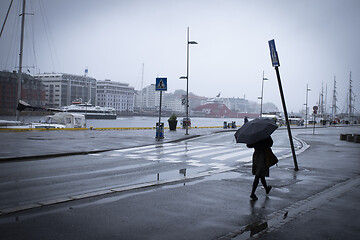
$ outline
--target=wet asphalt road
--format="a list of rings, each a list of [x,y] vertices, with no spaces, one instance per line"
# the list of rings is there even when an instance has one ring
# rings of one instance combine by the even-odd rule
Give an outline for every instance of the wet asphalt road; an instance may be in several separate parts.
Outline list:
[[[243,144],[236,144],[232,132],[224,132],[175,143],[160,143],[134,148],[128,148],[84,155],[74,155],[59,157],[51,157],[39,160],[35,158],[27,161],[17,161],[2,163],[0,171],[0,196],[0,212],[10,212],[16,210],[16,207],[32,204],[45,205],[50,202],[55,202],[59,199],[68,199],[77,198],[82,195],[94,192],[111,191],[120,187],[131,186],[138,184],[153,182],[164,180],[169,181],[195,177],[213,171],[227,171],[251,162],[253,149],[249,149]],[[273,136],[275,143],[273,150],[279,157],[290,153],[285,131],[278,131]],[[300,148],[300,143],[295,140],[295,147]],[[62,148],[67,148],[66,143]]]
[[[245,239],[249,237],[250,229],[255,229],[263,223],[268,223],[268,232],[262,233],[261,238],[268,239],[318,239],[356,239],[360,237],[357,230],[360,226],[358,218],[359,210],[356,199],[359,195],[360,151],[359,145],[338,140],[340,133],[350,130],[354,133],[359,133],[359,128],[334,129],[323,129],[314,136],[307,130],[295,131],[296,135],[310,144],[310,148],[298,156],[300,171],[294,172],[291,158],[282,159],[279,166],[271,169],[271,176],[268,181],[275,188],[267,198],[262,188],[258,189],[259,200],[255,202],[249,201],[249,193],[252,180],[250,165],[245,162],[235,162],[242,157],[236,156],[221,161],[225,166],[236,167],[231,171],[183,182],[99,196],[0,216],[0,230],[4,239],[169,239]],[[216,135],[212,138],[205,138],[188,141],[172,160],[188,157],[185,162],[178,163],[174,162],[169,165],[199,163],[207,166],[191,166],[186,165],[187,169],[211,169],[216,157],[224,157],[227,153],[220,153],[211,157],[212,161],[204,161],[210,157],[203,157],[204,162],[186,162],[187,161],[203,159],[194,154],[210,154],[209,150],[218,151],[220,135]],[[156,153],[158,164],[168,164],[169,157],[177,152],[164,153],[167,149],[162,147],[162,153],[154,151],[137,153],[143,157],[151,157],[151,153]],[[276,216],[283,216],[287,211],[289,221],[282,224],[283,220],[277,221]],[[192,148],[206,146],[208,150],[203,152],[199,151],[191,153]],[[282,135],[275,143],[288,142]],[[133,151],[129,157],[138,156]],[[274,148],[282,149],[283,146],[276,145]],[[232,145],[227,142],[225,149]]]

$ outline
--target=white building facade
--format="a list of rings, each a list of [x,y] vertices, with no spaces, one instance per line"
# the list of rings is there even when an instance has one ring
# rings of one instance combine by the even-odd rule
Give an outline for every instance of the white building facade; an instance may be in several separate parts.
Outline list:
[[[41,79],[45,87],[45,102],[46,106],[51,107],[58,108],[69,105],[76,100],[81,100],[85,102],[91,101],[90,102],[95,105],[96,103],[96,79],[90,77],[78,75],[58,73],[44,73],[33,76],[37,79]]]
[[[155,84],[152,84],[139,91],[138,90],[135,96],[135,108],[137,112],[150,111],[156,111],[156,106],[159,106],[159,102],[160,92],[156,91],[155,90]]]
[[[117,82],[106,79],[107,80],[103,80],[97,81],[97,105],[104,107],[110,107],[116,109],[117,114],[128,113],[132,113],[134,110],[134,94],[135,92],[134,87],[129,86],[129,84],[125,83]]]
[[[155,84],[152,84],[142,89],[142,91],[137,91],[135,95],[135,108],[137,112],[144,111],[158,111],[160,103],[160,91],[155,91]],[[185,112],[185,107],[182,103],[182,98],[172,93],[163,92],[162,97],[162,110],[164,111],[181,112]]]
[[[163,96],[163,108],[165,108],[165,110],[175,112],[185,112],[185,106],[186,105],[182,104],[182,98],[173,94],[174,93],[165,93]]]

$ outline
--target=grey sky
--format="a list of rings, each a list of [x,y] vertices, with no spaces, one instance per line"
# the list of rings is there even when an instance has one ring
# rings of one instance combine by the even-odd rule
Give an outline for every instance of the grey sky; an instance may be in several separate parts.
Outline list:
[[[63,72],[83,75],[86,66],[89,70],[89,75],[100,80],[107,79],[128,83],[137,89],[141,88],[141,67],[145,63],[144,86],[154,83],[156,76],[168,76],[168,91],[186,88],[186,82],[178,78],[186,74],[186,29],[190,26],[190,40],[195,40],[200,44],[190,46],[190,91],[203,96],[213,97],[220,91],[223,97],[244,97],[255,102],[261,94],[261,82],[263,69],[268,80],[264,86],[264,102],[272,101],[282,110],[275,72],[271,65],[268,43],[270,39],[275,39],[281,65],[280,72],[289,111],[297,112],[304,108],[307,82],[312,90],[309,94],[309,106],[315,105],[318,100],[322,85],[327,89],[327,97],[328,109],[332,101],[333,81],[335,75],[337,80],[338,104],[341,110],[345,110],[349,84],[349,72],[352,71],[353,86],[356,97],[356,108],[360,111],[360,86],[359,82],[360,72],[360,0],[304,0],[300,1],[278,0],[271,1],[263,0],[254,1],[230,0],[184,0],[180,1],[150,0],[76,0],[28,0],[28,12],[33,11],[35,16],[28,16],[27,40],[24,66],[36,65],[36,72]],[[14,29],[19,32],[18,27],[14,28],[15,10],[19,9],[19,0],[14,0],[14,8],[0,42],[0,69],[14,70],[17,65],[16,57],[19,51],[18,32],[11,38]],[[4,19],[10,0],[1,0],[0,5],[0,22]],[[42,19],[43,15],[39,6],[44,6],[48,25],[44,28]],[[33,41],[35,46],[35,58],[33,52]],[[34,29],[34,34],[29,33]]]

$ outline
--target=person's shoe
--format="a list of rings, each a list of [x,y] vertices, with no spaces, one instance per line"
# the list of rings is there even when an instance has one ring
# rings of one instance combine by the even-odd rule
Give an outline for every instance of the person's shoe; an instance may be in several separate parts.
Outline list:
[[[251,194],[250,197],[252,200],[258,200],[258,198],[255,194]]]
[[[271,186],[268,186],[266,190],[266,194],[270,194],[269,193],[272,188]]]

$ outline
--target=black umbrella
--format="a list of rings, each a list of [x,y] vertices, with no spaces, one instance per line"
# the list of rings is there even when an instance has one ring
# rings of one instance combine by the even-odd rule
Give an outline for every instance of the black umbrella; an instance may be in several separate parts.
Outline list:
[[[265,139],[269,137],[278,127],[273,119],[263,118],[258,118],[244,124],[235,134],[236,142],[239,143],[253,144],[257,142]]]

